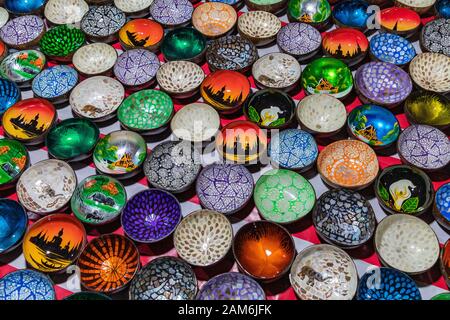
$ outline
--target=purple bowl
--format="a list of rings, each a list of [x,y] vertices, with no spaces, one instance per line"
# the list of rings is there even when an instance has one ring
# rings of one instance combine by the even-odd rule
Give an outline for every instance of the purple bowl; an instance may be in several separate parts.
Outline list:
[[[412,81],[408,74],[402,69],[393,64],[384,62],[370,62],[363,65],[356,70],[355,79],[356,89],[361,99],[365,103],[372,103],[384,106],[396,106],[408,97],[412,90]]]
[[[448,165],[450,162],[450,141],[445,133],[436,128],[426,125],[412,125],[402,132],[398,140],[398,150],[400,158],[406,163],[423,170],[433,171],[441,169]]]
[[[277,43],[282,51],[295,57],[301,60],[307,59],[315,55],[321,47],[322,38],[320,33],[317,29],[310,25],[305,23],[294,22],[288,24],[281,28],[277,36]]]
[[[177,199],[169,193],[158,189],[149,189],[138,193],[131,198],[127,203],[122,215],[121,220],[122,226],[125,233],[128,237],[135,241],[143,243],[151,243],[159,241],[169,236],[175,229],[181,220],[182,216],[181,207]]]
[[[154,0],[150,7],[150,13],[152,18],[163,25],[167,27],[175,27],[184,25],[189,23],[191,19],[194,9],[192,3],[188,0]]]
[[[261,286],[254,280],[250,277],[240,273],[234,272],[229,272],[227,273],[219,274],[211,279],[203,285],[197,297],[197,300],[265,300],[265,293]]]
[[[114,67],[114,74],[121,83],[126,86],[140,86],[140,87],[148,85],[153,81],[160,66],[159,58],[153,53],[145,49],[133,49],[123,52],[118,58]]]
[[[0,30],[0,37],[3,42],[10,47],[18,49],[26,49],[38,43],[38,42],[44,33],[45,29],[44,21],[38,16],[32,15],[27,15],[15,18],[6,23]]]

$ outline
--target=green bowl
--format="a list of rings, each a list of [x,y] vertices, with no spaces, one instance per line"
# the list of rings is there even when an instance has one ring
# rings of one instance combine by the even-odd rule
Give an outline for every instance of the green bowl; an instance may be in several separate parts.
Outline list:
[[[77,49],[84,45],[85,41],[85,34],[79,29],[65,25],[61,25],[51,29],[46,32],[40,41],[39,45],[41,52],[51,59],[59,61],[70,61],[73,55]]]
[[[206,47],[206,39],[200,32],[192,28],[185,27],[183,28],[179,28],[171,31],[166,34],[162,43],[161,50],[164,56],[167,61],[184,60],[190,61],[196,63],[200,63],[203,58]]]

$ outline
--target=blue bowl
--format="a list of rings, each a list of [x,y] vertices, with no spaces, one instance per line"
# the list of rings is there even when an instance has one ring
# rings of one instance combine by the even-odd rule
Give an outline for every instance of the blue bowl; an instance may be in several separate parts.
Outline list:
[[[242,0],[209,0],[209,2],[218,2],[227,4],[232,6],[236,6],[240,5],[240,4]]]
[[[334,20],[338,25],[347,27],[351,27],[360,29],[365,30],[367,27],[366,22],[370,15],[367,11],[369,5],[367,2],[360,0],[347,0],[342,2],[338,3],[333,7],[332,14]]]
[[[415,57],[416,53],[413,44],[405,38],[401,36],[395,34],[387,33],[381,33],[372,37],[370,41],[370,52],[375,59],[380,61],[394,64],[400,66],[404,65],[408,63]]]
[[[436,220],[439,224],[445,228],[450,231],[450,182],[439,187],[435,195],[435,205],[433,209],[433,214]]]
[[[0,280],[0,300],[55,300],[55,291],[52,282],[48,276],[36,271],[28,269],[24,269],[13,272],[6,275]]]
[[[74,68],[64,65],[59,65],[44,70],[33,79],[32,86],[32,90],[35,96],[46,99],[54,103],[59,103],[67,100],[70,92],[76,85],[78,81],[78,73]]]
[[[11,250],[19,244],[23,237],[25,233],[27,228],[28,220],[27,214],[23,207],[17,202],[9,199],[0,199],[0,254],[7,252]]]
[[[439,0],[435,3],[435,7],[436,11],[440,17],[448,19],[450,18],[450,0]]]
[[[17,15],[28,14],[30,14],[38,11],[43,8],[46,2],[46,0],[5,0],[4,7],[10,12]]]
[[[13,82],[9,80],[0,78],[0,115],[2,115],[7,109],[20,100],[21,96],[21,92],[17,85]]]
[[[422,300],[420,292],[415,282],[407,275],[402,272],[391,268],[383,268],[374,269],[367,272],[360,279],[357,291],[357,300]]]

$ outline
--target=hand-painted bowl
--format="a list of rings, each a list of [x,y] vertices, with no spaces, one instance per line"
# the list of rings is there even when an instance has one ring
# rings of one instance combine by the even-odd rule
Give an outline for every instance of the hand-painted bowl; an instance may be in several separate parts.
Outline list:
[[[170,127],[174,135],[179,139],[195,143],[202,142],[210,142],[216,135],[220,127],[220,117],[217,111],[207,104],[198,102],[196,103],[192,103],[185,106],[177,112],[175,114],[171,121]]]
[[[447,38],[450,31],[450,19],[441,18],[428,22],[422,29],[421,33],[420,42],[421,46],[424,50],[429,52],[440,53],[450,56],[450,43]]]
[[[448,19],[450,18],[450,1],[448,0],[437,0],[435,4],[435,11],[437,12],[438,16],[443,18]]]
[[[225,70],[238,71],[243,73],[250,69],[253,64],[258,58],[258,53],[256,47],[248,40],[234,35],[223,37],[214,41],[207,47],[206,54],[206,60],[211,71],[220,70]]]
[[[25,235],[23,242],[23,253],[26,261],[30,266],[39,271],[47,273],[53,273],[61,271],[74,263],[81,253],[86,242],[86,232],[81,222],[74,217],[68,214],[53,214],[42,218],[36,222],[30,227]]]
[[[32,89],[34,96],[45,99],[55,104],[59,104],[67,101],[71,90],[78,84],[78,73],[74,68],[64,65],[58,65],[45,69],[32,80]]]
[[[21,242],[24,235],[26,231],[28,223],[28,219],[27,214],[23,207],[17,202],[9,199],[0,198],[0,255],[8,252],[14,249]]]
[[[378,158],[372,148],[363,142],[356,140],[341,140],[330,144],[321,151],[318,156],[317,165],[318,170],[323,180],[328,184],[334,187],[341,188],[355,189],[357,190],[362,189],[370,185],[375,179],[379,170]]]
[[[55,300],[56,298],[55,290],[51,279],[46,275],[30,269],[25,269],[12,272],[0,279],[0,300],[4,301],[7,300],[15,300],[13,301],[22,300]]]
[[[45,7],[44,14],[48,22],[54,25],[79,25],[83,17],[89,10],[89,5],[83,0],[48,0],[48,1]]]
[[[299,23],[295,22],[293,23],[289,23],[281,28],[277,35],[277,44],[281,51],[293,56],[299,60],[306,60],[314,56],[319,50],[321,45],[322,39],[320,32],[312,26],[305,23]]]
[[[216,38],[225,36],[232,31],[237,22],[237,14],[235,9],[228,4],[216,2],[206,2],[208,3],[203,3],[196,7],[192,15],[192,23],[195,29],[196,29],[207,38]]]
[[[11,14],[16,15],[39,14],[42,10],[44,7],[46,0],[5,0],[2,4]]]
[[[246,3],[247,8],[253,11],[257,10],[271,12],[269,13],[277,14],[281,13],[283,11],[287,4],[288,0],[245,0],[245,5]]]
[[[254,185],[254,180],[249,170],[244,165],[215,163],[207,166],[201,171],[196,183],[196,192],[202,206],[207,209],[213,210],[226,215],[230,215],[240,210],[246,206],[252,197]]]
[[[264,129],[282,129],[291,125],[295,118],[295,104],[292,98],[283,91],[275,89],[262,89],[264,90],[259,90],[251,94],[247,99],[243,106],[243,112],[246,118],[260,127]]]
[[[398,66],[403,66],[407,64],[415,57],[416,53],[415,49],[412,43],[408,40],[400,35],[387,33],[380,33],[373,36],[370,41],[370,53],[373,58],[378,61],[394,64]]]
[[[448,72],[450,68],[450,57],[443,54],[435,53],[420,53],[411,62],[409,66],[409,73],[414,83],[420,88],[431,91],[441,93],[446,93],[450,91],[450,78]]]
[[[5,43],[2,43],[4,42],[0,40],[0,61],[1,61],[8,55],[9,51],[9,50]]]
[[[110,43],[116,41],[118,38],[118,33],[127,21],[125,13],[113,5],[109,4],[108,5],[92,6],[89,10],[83,17],[80,25],[81,29],[87,36],[90,41],[95,42],[101,42]]]
[[[194,299],[197,291],[197,280],[194,272],[190,266],[185,262],[178,258],[167,256],[154,259],[146,265],[137,273],[130,286],[129,295],[130,300],[190,300]]]
[[[379,22],[382,29],[387,32],[402,35],[406,37],[410,37],[418,30],[421,25],[421,20],[419,15],[414,11],[410,9],[402,7],[391,7],[380,10]]]
[[[123,290],[131,281],[139,269],[139,253],[134,243],[129,239],[124,236],[116,234],[107,234],[93,239],[86,246],[78,259],[77,265],[80,272],[79,276],[81,285],[89,290],[104,293],[113,293]]]
[[[237,71],[225,70],[218,70],[211,73],[205,78],[200,87],[200,92],[204,101],[214,107],[219,112],[225,114],[231,114],[241,109],[241,107],[251,92],[251,86],[247,77]]]
[[[85,41],[85,35],[80,29],[67,26],[68,25],[61,25],[50,29],[44,34],[40,41],[39,46],[40,50],[50,59],[57,61],[63,61],[61,62],[71,61],[73,55],[80,47],[84,45]]]
[[[444,246],[440,255],[440,262],[441,272],[446,282],[447,286],[450,286],[450,241],[448,240],[447,240]]]
[[[450,163],[450,141],[446,134],[438,129],[427,125],[411,125],[400,134],[398,141],[398,152],[401,160],[410,165],[426,171],[433,171],[443,169]]]
[[[145,49],[132,49],[120,54],[114,66],[113,72],[117,80],[118,80],[129,89],[136,91],[147,87],[153,83],[157,72],[160,67],[160,63],[158,57],[153,53]]]
[[[174,112],[174,107],[170,96],[163,92],[158,90],[142,90],[127,97],[122,103],[118,110],[118,118],[122,126],[130,130],[143,133],[144,134],[158,134],[165,130],[168,126]]]
[[[204,58],[204,54],[206,50],[207,44],[205,37],[197,30],[189,27],[182,27],[184,28],[179,28],[169,31],[165,36],[161,46],[161,51],[166,61],[170,61],[183,60],[195,63],[201,63]]]
[[[433,214],[436,220],[441,226],[450,231],[450,183],[446,183],[438,188],[435,195],[435,200],[433,210]]]
[[[16,182],[24,171],[28,168],[30,161],[28,152],[26,148],[19,142],[15,140],[4,138],[0,139],[0,163],[2,164],[0,170],[0,190],[3,190],[11,188],[15,186]]]
[[[299,80],[301,75],[301,67],[298,61],[292,55],[276,52],[278,53],[270,53],[258,59],[252,66],[252,74],[256,85],[261,88],[277,89],[285,91],[289,91],[295,87]]]
[[[145,161],[143,169],[146,176],[150,184],[159,189],[174,193],[179,193],[188,190],[195,181],[201,169],[201,160],[200,153],[187,141],[165,141],[154,147],[152,151]]]
[[[9,20],[9,14],[7,10],[5,8],[1,7],[0,8],[0,28],[4,26]]]
[[[118,58],[118,54],[115,48],[107,44],[103,43],[93,43],[84,46],[78,49],[73,56],[73,65],[83,76],[87,77],[99,75],[112,75],[112,70]]]
[[[275,40],[278,33],[282,26],[281,22],[276,15],[269,12],[263,11],[251,11],[241,15],[238,19],[238,23],[237,27],[240,35],[248,39],[253,42],[257,46],[264,46],[269,44]]]
[[[167,28],[173,28],[183,26],[189,24],[194,10],[192,3],[188,0],[154,0],[150,7],[150,14],[153,19]]]
[[[413,279],[404,273],[400,271],[390,268],[381,267],[370,270],[364,273],[359,282],[357,293],[357,300],[422,300],[420,291]]]
[[[143,19],[135,19],[131,20],[124,25],[119,32],[119,39],[122,46],[126,49],[131,49],[140,48],[147,49],[154,52],[158,50],[161,43],[163,39],[164,33],[163,27],[157,22],[152,20],[141,18]]]
[[[432,297],[430,300],[450,300],[450,293],[446,292],[444,292],[439,294],[438,294]]]
[[[111,300],[113,299],[104,294],[96,292],[84,291],[79,291],[81,292],[77,292],[65,297],[63,300],[81,300],[85,301],[98,300]]]
[[[34,50],[24,50],[11,53],[0,63],[0,76],[16,83],[21,88],[28,88],[31,84],[32,79],[44,69],[46,62],[45,56],[40,51]]]
[[[0,116],[9,108],[16,103],[21,99],[21,92],[18,86],[13,82],[7,79],[0,79]]]
[[[415,124],[423,124],[433,126],[442,129],[444,129],[450,126],[450,99],[449,99],[443,95],[426,91],[414,91],[406,100],[404,106],[404,111],[409,122]]]
[[[349,113],[347,121],[347,129],[351,136],[368,144],[374,148],[383,148],[391,145],[396,142],[400,134],[400,126],[397,119],[392,112],[385,108],[378,106],[379,105],[365,104],[367,105],[362,105],[355,108]]]
[[[266,152],[267,144],[267,136],[263,129],[260,128],[255,124],[249,121],[237,120],[230,123],[223,127],[215,139],[215,146],[218,153],[226,162],[231,163],[244,164],[248,165],[257,163]]]
[[[345,63],[337,59],[329,57],[324,57],[316,59],[307,65],[303,71],[301,79],[301,83],[304,89],[307,94],[322,93],[329,94],[337,98],[341,99],[347,96],[351,91],[353,87],[353,79],[351,71]]]
[[[20,16],[8,21],[0,30],[0,38],[8,47],[20,50],[27,49],[31,48],[37,45],[45,32],[45,25],[43,20],[39,16],[31,15],[26,15],[24,16]]]
[[[437,0],[394,0],[395,4],[400,7],[404,7],[409,8],[413,10],[419,14],[422,15],[426,13],[432,8],[436,1]]]
[[[215,211],[202,209],[188,214],[180,223],[177,227],[174,234],[174,245],[178,255],[180,257],[191,265],[196,266],[205,267],[214,265],[223,259],[227,254],[232,246],[233,234],[233,229],[231,224],[227,217]]]
[[[237,231],[233,243],[233,253],[238,266],[243,273],[261,281],[268,282],[278,279],[288,272],[295,257],[296,252],[294,242],[289,232],[283,227],[275,223],[268,221],[254,221],[244,225]]]
[[[123,11],[128,17],[133,18],[139,18],[147,15],[149,11],[150,5],[152,4],[153,0],[114,0],[114,5],[119,9]]]
[[[94,150],[93,157],[94,163],[96,168],[100,173],[109,175],[119,179],[125,179],[133,176],[139,172],[147,154],[147,146],[144,139],[137,133],[130,131],[116,131],[110,133],[99,140]]]
[[[312,211],[316,201],[316,195],[313,187],[308,180],[299,174],[293,171],[284,169],[272,169],[261,176],[256,183],[253,196],[256,207],[263,218],[270,221],[281,224],[286,224],[298,221]]]
[[[115,112],[119,107],[125,97],[125,90],[122,84],[115,79],[104,76],[96,76],[94,77],[88,78],[79,83],[72,91],[69,100],[72,110],[77,116],[89,119],[95,122],[103,121],[109,119],[114,116]]]
[[[333,19],[336,25],[343,27],[355,28],[363,31],[367,29],[367,22],[370,17],[370,10],[368,9],[369,5],[366,1],[362,0],[346,0],[336,4],[333,8],[332,13]]]
[[[54,124],[57,118],[56,108],[52,104],[43,98],[31,98],[29,99],[21,100],[12,106],[3,114],[2,123],[5,134],[9,137],[20,141],[26,144],[37,144],[42,142],[47,133]]]
[[[360,31],[356,29],[343,27],[345,28],[338,28],[328,32],[323,36],[322,47],[325,54],[327,55],[341,60],[350,66],[355,65],[362,61],[365,58],[368,51],[369,42],[366,36]]]
[[[205,78],[205,74],[202,68],[198,65],[192,62],[178,60],[180,61],[169,61],[161,66],[156,75],[157,81],[161,90],[167,93],[174,98],[183,99],[191,97],[198,92],[200,86]]]
[[[266,296],[265,293],[260,284],[248,276],[237,272],[229,272],[220,274],[208,280],[201,288],[195,300],[219,300],[223,301],[228,300],[245,300],[250,301],[265,300]]]
[[[318,147],[312,135],[305,131],[298,129],[286,129],[272,136],[268,148],[268,154],[273,164],[280,167],[292,170],[305,170],[310,168],[316,161],[318,154]]]
[[[356,292],[358,281],[358,275],[356,267],[353,261],[347,253],[340,248],[326,244],[319,244],[307,247],[300,252],[295,259],[292,265],[289,276],[291,284],[296,294],[303,300],[352,300]]]
[[[438,240],[432,228],[422,220],[416,217],[405,214],[396,214],[385,217],[379,224],[376,230],[374,240],[376,253],[383,265],[394,268],[400,271],[410,274],[417,274],[425,272],[432,268],[439,258],[440,249]]]
[[[327,0],[289,0],[287,8],[287,14],[290,21],[297,21],[310,24],[320,29],[325,28],[328,22],[331,15],[331,9],[330,5]]]

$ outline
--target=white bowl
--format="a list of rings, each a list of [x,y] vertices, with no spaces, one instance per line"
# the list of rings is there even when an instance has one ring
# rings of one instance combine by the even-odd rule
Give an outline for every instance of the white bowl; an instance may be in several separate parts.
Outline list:
[[[153,2],[153,0],[114,0],[114,4],[117,8],[121,10],[126,14],[132,16],[141,12],[145,10],[145,11],[149,9],[150,6]]]
[[[426,90],[441,93],[445,93],[450,92],[450,57],[443,54],[426,52],[419,54],[410,62],[409,71],[411,78],[416,85]]]
[[[253,65],[252,70],[252,74],[257,85],[263,88],[269,88],[289,90],[297,83],[301,75],[301,67],[298,61],[290,55],[282,53],[270,53],[258,59]]]
[[[195,93],[205,78],[205,74],[201,67],[193,62],[185,61],[170,61],[161,65],[156,75],[157,82],[162,90],[173,96],[185,98]]]
[[[82,18],[87,12],[89,9],[89,5],[83,0],[49,0],[46,5],[44,11],[45,18],[51,23],[59,25],[66,24],[79,24]]]
[[[8,22],[9,18],[9,14],[7,10],[5,8],[1,7],[0,8],[0,28],[2,27]]]
[[[117,51],[110,45],[103,43],[93,43],[84,46],[78,49],[75,53],[72,60],[74,66],[79,72],[85,76],[92,76],[104,74],[108,74],[114,66],[118,56]]]

